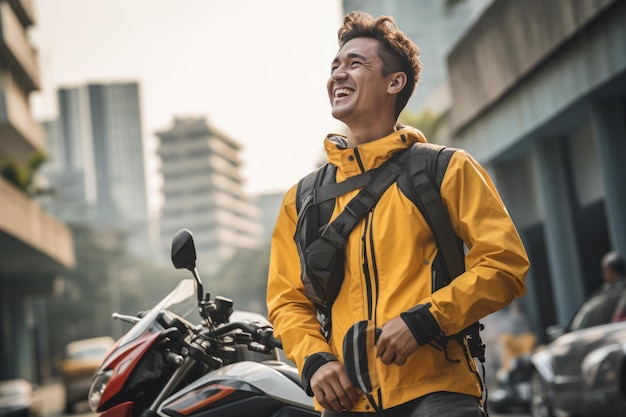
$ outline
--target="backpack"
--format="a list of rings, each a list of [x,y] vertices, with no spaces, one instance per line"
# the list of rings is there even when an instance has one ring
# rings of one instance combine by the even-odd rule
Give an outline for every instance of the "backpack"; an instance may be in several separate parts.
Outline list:
[[[332,223],[338,222],[345,238],[361,216],[367,213],[390,184],[396,182],[404,195],[416,205],[426,220],[433,233],[439,251],[433,263],[432,292],[447,285],[465,270],[463,242],[455,234],[447,211],[440,196],[440,186],[451,157],[458,149],[427,143],[415,143],[405,151],[399,152],[391,158],[402,163],[403,169],[392,174],[384,165],[392,165],[393,161],[388,161],[380,167],[350,178],[340,183],[336,183],[336,167],[329,163],[299,180],[296,193],[296,209],[298,213],[298,220],[294,239],[298,248],[302,272],[302,279],[307,297],[314,302],[323,335],[328,339],[330,335],[330,310],[343,280],[343,268],[340,278],[324,280],[322,285],[307,273],[306,249],[326,231],[335,203],[335,198],[357,188],[363,187],[357,196],[347,204],[361,208],[359,212],[350,217],[350,225],[343,224],[340,219],[348,210],[344,210]],[[447,339],[455,339],[483,364],[485,360],[485,347],[478,333],[484,326],[477,322]],[[363,203],[352,204],[363,194],[368,197],[373,194],[373,198],[368,198],[368,205],[364,207]],[[325,297],[320,297],[319,289],[326,291]],[[343,247],[336,247],[336,252],[343,253]],[[383,185],[381,177],[388,177]],[[371,192],[372,183],[377,190]],[[380,178],[374,182],[374,177]]]

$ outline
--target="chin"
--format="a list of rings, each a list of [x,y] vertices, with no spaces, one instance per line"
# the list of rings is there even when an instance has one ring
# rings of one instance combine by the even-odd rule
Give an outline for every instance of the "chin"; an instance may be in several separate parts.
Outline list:
[[[351,112],[347,109],[337,109],[333,108],[331,111],[331,115],[336,119],[340,121],[345,123],[346,118],[350,115]]]

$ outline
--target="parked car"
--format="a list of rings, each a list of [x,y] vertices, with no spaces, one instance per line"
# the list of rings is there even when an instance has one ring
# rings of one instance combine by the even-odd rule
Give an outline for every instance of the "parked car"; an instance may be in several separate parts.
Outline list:
[[[94,374],[101,364],[107,353],[113,346],[115,342],[113,338],[106,336],[73,341],[66,346],[65,358],[62,363],[61,370],[61,375],[65,391],[65,408],[67,413],[74,412],[74,405],[79,402],[87,401],[89,391]]]
[[[41,416],[41,401],[37,391],[34,386],[26,380],[22,379],[12,379],[8,380],[0,381],[0,416],[5,417],[37,417]]]
[[[626,416],[626,285],[620,285],[595,294],[582,304],[567,327],[563,328],[552,326],[547,329],[547,333],[552,341],[546,345],[537,349],[531,357],[532,368],[531,381],[531,414],[535,417],[546,417],[563,414],[593,416]]]

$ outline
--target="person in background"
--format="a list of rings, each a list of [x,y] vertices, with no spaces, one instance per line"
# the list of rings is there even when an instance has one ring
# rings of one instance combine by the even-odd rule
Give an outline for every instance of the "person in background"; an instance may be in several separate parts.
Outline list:
[[[602,290],[612,289],[622,285],[626,285],[626,269],[624,257],[617,252],[611,251],[604,255],[601,261],[601,266],[603,281]]]
[[[331,311],[332,327],[328,341],[321,332],[315,305],[306,296],[301,278],[300,256],[294,239],[298,218],[295,185],[285,194],[273,232],[267,292],[268,313],[276,336],[281,339],[287,356],[297,364],[306,392],[313,397],[323,416],[373,416],[381,409],[387,417],[404,416],[481,417],[481,385],[475,363],[461,344],[452,339],[445,345],[446,335],[453,335],[485,316],[500,309],[525,293],[525,279],[529,264],[522,242],[488,174],[466,151],[456,151],[450,160],[440,191],[456,233],[468,247],[465,259],[466,271],[445,287],[433,293],[431,282],[437,247],[432,233],[420,211],[400,190],[397,183],[387,189],[377,204],[352,230],[345,245],[344,279]],[[397,125],[397,119],[415,89],[421,70],[418,47],[386,16],[376,18],[361,12],[352,12],[346,16],[338,33],[339,51],[332,60],[327,88],[333,117],[347,125],[347,136],[328,134],[324,143],[329,162],[336,166],[336,181],[340,182],[366,171],[375,169],[394,155],[426,139],[417,129]],[[382,330],[370,354],[376,359],[377,391],[367,396],[353,385],[344,367],[342,344],[345,335],[355,322],[369,320]],[[359,190],[336,197],[334,218]]]

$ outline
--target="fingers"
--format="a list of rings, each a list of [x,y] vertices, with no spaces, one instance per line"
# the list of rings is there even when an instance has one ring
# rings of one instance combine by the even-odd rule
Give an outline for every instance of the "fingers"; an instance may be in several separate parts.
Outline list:
[[[383,352],[379,354],[379,357],[382,362],[387,365],[395,364],[400,366],[405,364],[408,357],[408,355],[399,349],[396,349],[392,346],[388,346]]]
[[[338,412],[350,411],[358,401],[361,394],[350,382],[341,363],[337,362],[329,362],[318,369],[312,377],[310,383],[314,394],[320,405],[326,409]]]
[[[400,366],[405,364],[409,356],[417,350],[419,346],[415,338],[401,318],[397,318],[390,321],[383,326],[381,333],[376,344],[376,355],[384,364],[389,365],[394,364]]]

